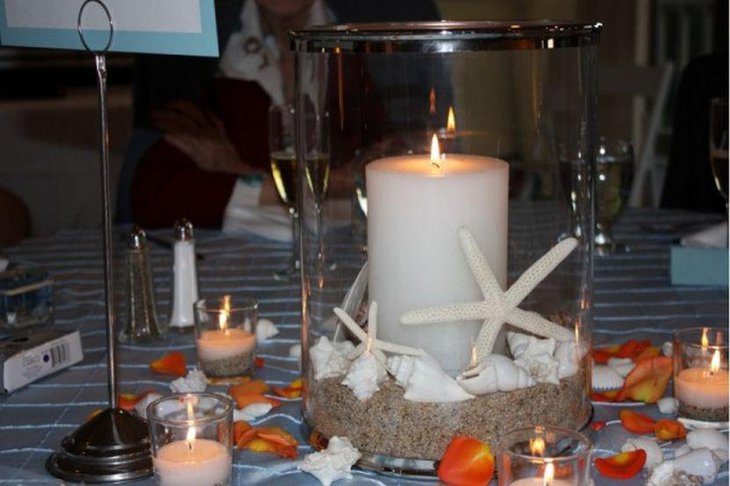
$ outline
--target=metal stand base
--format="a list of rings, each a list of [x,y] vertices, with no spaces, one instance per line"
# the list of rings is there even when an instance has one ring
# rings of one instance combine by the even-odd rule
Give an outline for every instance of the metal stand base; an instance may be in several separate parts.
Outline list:
[[[46,468],[51,474],[65,481],[89,483],[118,482],[143,478],[151,475],[153,470],[150,449],[150,444],[146,422],[139,417],[120,409],[106,409],[82,425],[72,434],[63,439],[60,449],[46,460]]]

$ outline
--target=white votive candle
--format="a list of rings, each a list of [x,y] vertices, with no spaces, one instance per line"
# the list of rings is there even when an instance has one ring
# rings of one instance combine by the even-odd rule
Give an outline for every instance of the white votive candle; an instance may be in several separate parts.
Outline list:
[[[707,368],[694,367],[682,370],[675,378],[674,389],[674,396],[681,402],[687,405],[704,409],[714,409],[728,407],[729,377],[727,370],[722,369],[712,372]]]
[[[231,452],[218,442],[206,439],[196,439],[191,441],[181,440],[169,443],[160,448],[153,460],[154,469],[158,480],[158,484],[162,486],[206,486],[225,485],[229,484],[232,465]]]
[[[507,276],[508,190],[509,167],[506,162],[488,157],[457,154],[448,154],[433,166],[429,154],[378,159],[366,165],[366,180],[368,201],[368,221],[369,297],[379,305],[379,339],[423,349],[437,360],[445,371],[453,376],[469,365],[471,348],[481,325],[481,321],[465,321],[419,326],[405,326],[400,323],[400,316],[410,310],[439,305],[483,300],[480,290],[467,264],[460,246],[458,231],[463,226],[471,232],[500,284],[504,289]]]
[[[256,338],[252,333],[238,328],[230,328],[222,330],[211,330],[203,331],[200,337],[197,341],[197,346],[198,356],[201,361],[215,361],[234,357],[244,354],[250,354],[254,353],[256,345]]]

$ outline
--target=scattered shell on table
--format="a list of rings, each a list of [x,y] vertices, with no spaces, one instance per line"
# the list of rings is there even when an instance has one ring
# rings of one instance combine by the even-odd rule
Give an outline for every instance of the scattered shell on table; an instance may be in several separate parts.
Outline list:
[[[419,402],[450,402],[461,401],[473,398],[471,394],[467,393],[457,382],[442,370],[438,362],[430,356],[426,355],[416,357],[412,356],[398,355],[388,358],[388,370],[395,378],[397,383],[405,389],[404,399]]]
[[[701,477],[687,474],[687,473],[675,467],[674,461],[667,461],[654,468],[649,478],[647,479],[646,486],[666,486],[670,485],[679,486],[698,486],[702,485],[703,481]]]
[[[692,449],[708,448],[713,451],[720,449],[721,450],[728,451],[728,438],[723,434],[717,430],[700,428],[689,432],[686,438],[687,445]]]
[[[309,454],[305,458],[299,465],[299,469],[315,476],[323,486],[328,486],[340,479],[349,479],[353,477],[350,472],[351,468],[361,456],[360,452],[355,448],[347,438],[335,436],[329,440],[327,449]]]
[[[710,482],[714,481],[716,475],[721,465],[709,448],[700,448],[678,457],[673,461],[675,467],[684,471],[689,474],[702,477],[705,482]]]
[[[685,443],[673,450],[675,460],[678,457],[688,453],[692,451],[692,449]]]
[[[663,414],[675,414],[678,409],[678,400],[672,397],[665,397],[657,400],[657,404],[659,412]]]
[[[592,373],[592,389],[602,391],[617,389],[623,387],[623,379],[617,371],[611,367],[606,365],[594,365]]]
[[[621,452],[634,451],[632,450],[642,449],[645,451],[647,456],[644,468],[650,470],[663,462],[664,458],[661,448],[655,440],[645,437],[630,437],[621,448]]]
[[[662,344],[662,352],[664,356],[668,357],[672,357],[673,353],[673,343],[669,341],[667,341]]]
[[[149,404],[164,396],[160,394],[155,392],[145,394],[143,398],[135,404],[134,409],[137,414],[143,418],[147,419],[147,408]]]
[[[203,371],[197,368],[194,368],[188,372],[186,376],[173,380],[170,384],[170,388],[173,393],[202,392],[206,391],[208,383],[207,378]]]
[[[259,319],[256,323],[256,339],[259,343],[267,340],[275,336],[280,332],[273,322],[267,319]]]
[[[625,378],[632,371],[635,366],[634,362],[629,358],[609,358],[607,365],[616,370],[621,376]]]
[[[360,401],[364,401],[370,398],[376,392],[380,389],[380,385],[384,380],[386,373],[385,369],[371,352],[365,351],[351,364],[342,384],[350,388],[353,393]]]

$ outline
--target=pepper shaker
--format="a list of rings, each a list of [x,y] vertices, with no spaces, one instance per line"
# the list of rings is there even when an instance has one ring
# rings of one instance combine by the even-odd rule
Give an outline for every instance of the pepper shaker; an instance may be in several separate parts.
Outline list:
[[[155,298],[153,289],[146,234],[144,230],[135,225],[130,232],[127,239],[126,258],[126,276],[127,312],[126,326],[120,331],[118,337],[119,341],[125,343],[132,343],[152,341],[164,336],[166,329],[158,327]]]
[[[198,292],[195,249],[195,244],[192,224],[186,219],[177,220],[174,228],[175,240],[173,247],[174,258],[173,279],[173,294],[170,327],[178,331],[185,332],[193,331],[194,325],[193,305],[198,299]]]

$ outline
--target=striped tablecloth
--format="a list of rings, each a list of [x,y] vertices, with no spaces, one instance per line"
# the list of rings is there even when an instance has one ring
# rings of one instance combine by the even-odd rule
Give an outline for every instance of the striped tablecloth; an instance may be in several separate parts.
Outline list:
[[[81,330],[85,356],[82,363],[0,399],[0,484],[60,484],[45,471],[44,463],[65,436],[75,430],[93,410],[106,407],[107,393],[103,290],[101,284],[102,269],[99,233],[74,231],[47,238],[30,239],[6,252],[11,259],[32,261],[49,270],[55,281],[55,327]],[[718,220],[716,216],[674,211],[637,210],[626,213],[615,230],[616,238],[630,245],[629,253],[596,258],[594,295],[595,307],[593,337],[596,344],[623,341],[630,338],[650,338],[655,345],[669,340],[674,329],[698,325],[728,326],[728,289],[708,287],[672,287],[669,280],[669,245],[680,236],[697,227],[692,224]],[[290,346],[299,342],[300,286],[273,280],[272,272],[286,265],[291,247],[254,237],[233,237],[214,232],[198,232],[198,248],[206,257],[199,265],[199,280],[203,297],[229,293],[254,296],[260,301],[260,316],[273,320],[282,332],[258,349],[266,363],[259,376],[272,384],[286,384],[299,375],[297,361],[287,356]],[[170,381],[147,370],[150,359],[172,350],[181,350],[192,364],[196,361],[192,336],[171,333],[164,342],[148,346],[119,346],[121,392],[138,393],[150,389],[167,390]],[[265,485],[318,484],[314,478],[297,471],[296,462],[264,454],[236,451],[234,459],[234,485]],[[167,320],[170,303],[171,251],[152,245],[153,272],[160,320]],[[292,432],[303,444],[299,400],[284,401],[284,405],[257,422],[282,426]],[[354,480],[345,484],[423,484],[410,479],[388,477],[357,471]],[[596,438],[599,451],[618,446],[610,430]],[[599,406],[595,410],[596,420],[614,420],[618,408]],[[717,484],[728,484],[726,466]],[[300,458],[311,451],[307,445],[299,446]],[[596,484],[609,484],[596,475]],[[624,484],[643,484],[639,478]],[[152,479],[134,484],[153,484]],[[117,269],[123,270],[119,258]]]

